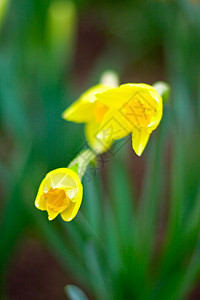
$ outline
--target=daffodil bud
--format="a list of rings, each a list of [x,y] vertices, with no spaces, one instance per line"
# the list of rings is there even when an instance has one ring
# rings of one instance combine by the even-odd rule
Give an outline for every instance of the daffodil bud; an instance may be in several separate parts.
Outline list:
[[[38,209],[47,211],[49,220],[53,220],[60,213],[62,218],[65,221],[71,221],[76,215],[80,207],[82,200],[83,192],[83,188],[81,180],[86,171],[87,167],[91,162],[95,160],[96,156],[94,152],[89,149],[87,149],[80,152],[74,160],[73,159],[67,168],[60,168],[52,171],[47,174],[41,183],[35,200],[35,205]]]
[[[82,201],[83,191],[83,187],[79,178],[76,172],[75,172],[69,168],[59,168],[48,173],[41,183],[38,192],[37,197],[36,195],[35,205],[38,209],[47,211],[49,220],[53,220],[60,213],[62,218],[65,221],[71,221],[76,215],[80,207]]]
[[[104,72],[103,73],[100,79],[100,83],[103,85],[112,87],[114,88],[119,86],[119,79],[118,75],[115,71],[109,70],[108,70]]]

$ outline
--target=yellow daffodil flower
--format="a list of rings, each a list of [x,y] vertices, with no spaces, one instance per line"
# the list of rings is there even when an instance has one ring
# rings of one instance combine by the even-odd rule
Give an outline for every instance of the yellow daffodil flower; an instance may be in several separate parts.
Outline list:
[[[77,174],[72,170],[68,168],[59,168],[48,173],[41,183],[38,192],[37,197],[36,195],[35,205],[38,209],[47,211],[49,220],[53,220],[60,213],[64,221],[71,221],[76,215],[80,207],[82,200],[83,192],[83,188],[80,180]]]
[[[153,130],[155,130],[161,120],[163,107],[162,100],[155,88],[146,84],[124,84],[119,87],[113,87],[99,84],[85,92],[77,101],[64,111],[63,118],[69,121],[80,123],[86,123],[85,130],[86,137],[90,145],[96,153],[101,153],[107,151],[115,140],[122,138],[132,133],[132,146],[137,155],[141,155],[148,141],[149,137]]]
[[[101,122],[101,128],[98,133],[98,137],[102,139],[104,136],[108,136],[112,141],[126,136],[132,133],[132,146],[137,155],[141,155],[148,141],[150,135],[156,128],[161,121],[163,108],[162,99],[154,87],[146,84],[124,84],[119,87],[95,94],[97,101],[103,105],[106,105],[107,109]]]

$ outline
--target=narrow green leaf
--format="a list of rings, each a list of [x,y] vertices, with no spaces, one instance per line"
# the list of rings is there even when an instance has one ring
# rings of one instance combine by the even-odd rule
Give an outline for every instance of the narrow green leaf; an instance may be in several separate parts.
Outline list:
[[[133,208],[134,206],[134,199],[133,192],[131,189],[131,183],[127,173],[126,166],[117,160],[114,160],[111,164],[110,172],[108,177],[109,179],[108,185],[109,191],[109,195],[111,202],[113,205],[113,210],[116,224],[119,236],[120,236],[121,244],[125,246],[126,245],[130,245],[131,241],[135,234],[135,226],[136,218],[135,213]]]

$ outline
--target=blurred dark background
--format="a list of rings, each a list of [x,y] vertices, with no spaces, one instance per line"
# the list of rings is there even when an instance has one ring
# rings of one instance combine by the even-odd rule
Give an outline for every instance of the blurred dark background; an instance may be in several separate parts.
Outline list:
[[[98,82],[103,71],[112,69],[118,73],[121,83],[130,82],[143,82],[151,84],[161,80],[169,82],[172,90],[170,99],[165,108],[166,116],[162,122],[166,129],[162,155],[166,175],[165,182],[168,186],[171,179],[170,168],[174,162],[172,158],[175,152],[179,160],[173,169],[176,177],[176,170],[181,176],[181,180],[174,179],[177,185],[181,184],[184,203],[184,213],[190,210],[193,198],[197,195],[199,187],[200,147],[199,139],[200,117],[200,8],[199,1],[174,0],[150,1],[74,1],[26,0],[8,1],[5,11],[0,5],[0,94],[0,222],[1,229],[0,250],[1,293],[7,299],[67,299],[64,293],[64,286],[69,283],[79,284],[87,292],[89,297],[93,298],[77,276],[72,273],[70,269],[77,268],[70,254],[70,240],[63,238],[65,230],[59,221],[49,222],[45,213],[37,210],[34,206],[34,199],[41,180],[47,172],[55,168],[66,166],[85,142],[83,126],[69,123],[61,119],[61,113],[85,90]],[[137,158],[131,149],[130,144],[122,149],[126,154],[126,160],[129,167],[129,174],[135,183],[136,199],[140,195],[152,142],[151,140],[142,158]],[[187,299],[199,299],[198,278],[196,273],[196,284]],[[165,187],[165,199],[170,195],[169,187]],[[105,168],[101,172],[105,181]],[[6,0],[2,0],[2,6],[6,4]],[[115,155],[121,157],[121,152]],[[161,240],[163,232],[161,227]]]

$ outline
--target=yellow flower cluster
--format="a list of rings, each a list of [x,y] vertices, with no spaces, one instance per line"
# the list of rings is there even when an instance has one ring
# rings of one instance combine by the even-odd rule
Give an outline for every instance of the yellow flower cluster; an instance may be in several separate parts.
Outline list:
[[[63,118],[69,121],[80,123],[86,123],[85,128],[86,137],[90,145],[95,151],[97,153],[101,153],[107,151],[114,141],[130,134],[132,134],[132,146],[137,155],[141,155],[148,141],[150,135],[157,127],[162,117],[162,109],[163,111],[162,99],[157,92],[154,87],[146,84],[124,84],[118,87],[114,88],[99,84],[85,92],[77,101],[64,111]]]
[[[78,100],[65,110],[62,116],[65,120],[81,123],[85,123],[85,133],[89,144],[94,152],[88,149],[73,160],[70,166],[77,164],[80,170],[77,173],[70,168],[63,168],[57,169],[48,173],[41,183],[35,202],[36,207],[41,210],[45,210],[48,212],[49,220],[53,220],[59,213],[64,221],[71,221],[76,215],[81,205],[83,193],[83,189],[80,178],[82,178],[88,164],[96,155],[107,151],[115,140],[122,138],[130,134],[132,135],[132,146],[136,154],[140,156],[144,149],[152,132],[158,125],[162,117],[163,106],[162,99],[154,87],[146,84],[125,84],[117,86],[111,82],[110,85],[102,84],[97,85],[91,88],[83,94]],[[86,153],[88,158],[88,151],[90,155],[88,160],[82,159]],[[162,83],[160,88],[163,89]]]

